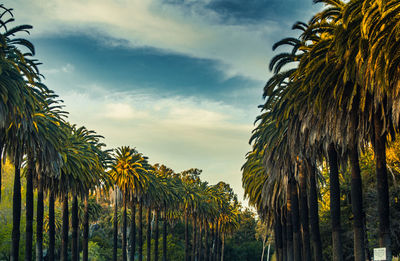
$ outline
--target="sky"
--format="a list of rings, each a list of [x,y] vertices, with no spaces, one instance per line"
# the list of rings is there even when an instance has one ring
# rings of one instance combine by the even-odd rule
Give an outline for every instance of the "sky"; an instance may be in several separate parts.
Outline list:
[[[45,77],[44,83],[58,94],[64,102],[71,123],[85,126],[104,136],[108,148],[129,145],[149,157],[151,163],[162,163],[178,172],[191,168],[203,169],[202,178],[212,184],[222,181],[230,184],[242,201],[241,167],[245,161],[245,154],[252,149],[248,143],[255,119],[259,112],[258,105],[263,104],[262,89],[269,76],[268,63],[273,56],[272,45],[282,38],[298,34],[290,29],[296,21],[308,21],[319,6],[313,5],[311,0],[4,0],[4,6],[14,9],[15,25],[24,24],[34,25],[29,35],[20,35],[31,40],[36,49],[36,57],[43,63],[39,69]]]

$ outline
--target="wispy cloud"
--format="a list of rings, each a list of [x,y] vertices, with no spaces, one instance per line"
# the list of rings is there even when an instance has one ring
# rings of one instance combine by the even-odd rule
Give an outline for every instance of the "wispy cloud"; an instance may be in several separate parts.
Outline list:
[[[45,0],[28,1],[14,0],[9,5],[17,7],[16,12],[19,21],[30,23],[35,25],[34,35],[63,34],[70,32],[81,32],[99,38],[106,36],[105,40],[109,45],[123,44],[131,47],[140,46],[149,46],[195,57],[214,59],[221,61],[221,69],[229,77],[237,75],[241,75],[258,80],[264,80],[267,74],[266,59],[271,53],[271,41],[277,41],[277,35],[282,34],[282,30],[288,31],[289,27],[282,28],[281,21],[262,19],[259,23],[241,24],[227,24],[220,21],[217,10],[227,8],[226,1],[198,1],[204,4],[196,9],[209,10],[200,12],[181,7],[184,5],[166,4],[156,0],[140,0],[122,1],[100,0],[72,0],[68,1],[58,0],[49,1]],[[295,21],[283,21],[290,24]],[[268,2],[263,5],[268,7]],[[31,15],[33,13],[41,15]]]
[[[42,70],[42,73],[46,75],[51,74],[64,73],[70,73],[74,71],[75,69],[75,68],[72,64],[68,63],[58,68],[49,68]]]

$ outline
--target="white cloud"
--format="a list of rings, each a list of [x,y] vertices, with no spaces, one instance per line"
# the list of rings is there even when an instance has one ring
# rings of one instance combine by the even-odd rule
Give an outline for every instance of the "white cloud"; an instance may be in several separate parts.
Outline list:
[[[59,91],[65,102],[66,108],[70,113],[69,120],[74,123],[85,126],[106,137],[105,141],[109,148],[113,148],[123,145],[131,145],[150,157],[152,163],[162,163],[178,171],[194,167],[203,169],[203,179],[213,183],[222,180],[232,185],[237,193],[242,196],[240,167],[244,162],[244,157],[250,147],[247,143],[256,111],[251,112],[220,102],[193,97],[185,98],[179,96],[171,97],[161,97],[155,93],[147,93],[121,92],[107,93],[107,87],[92,84],[93,88],[78,91],[71,89],[63,89]]]
[[[131,119],[134,117],[134,113],[132,107],[128,104],[118,103],[114,103],[112,104],[106,104],[105,108],[106,110],[107,111],[103,114],[106,118],[113,119],[123,119],[123,120],[127,119]]]
[[[279,26],[274,22],[270,22],[259,25],[226,25],[218,24],[214,13],[184,13],[182,8],[175,5],[163,5],[157,0],[121,0],[117,1],[107,0],[72,0],[68,1],[58,0],[37,0],[33,1],[13,0],[9,5],[15,7],[15,11],[18,22],[34,24],[33,36],[55,34],[64,34],[70,32],[78,32],[88,34],[92,34],[97,38],[101,38],[100,34],[106,35],[113,38],[127,40],[124,42],[131,46],[149,46],[200,58],[216,59],[220,61],[222,65],[220,69],[229,77],[237,75],[241,75],[258,80],[265,80],[267,73],[267,58],[271,51],[271,40],[275,41],[276,33],[280,31]],[[113,41],[108,39],[110,45],[121,44],[121,41]]]
[[[59,68],[54,68],[41,70],[43,71],[41,72],[47,75],[49,74],[64,73],[69,73],[73,72],[75,68],[72,64],[68,63],[63,66]]]

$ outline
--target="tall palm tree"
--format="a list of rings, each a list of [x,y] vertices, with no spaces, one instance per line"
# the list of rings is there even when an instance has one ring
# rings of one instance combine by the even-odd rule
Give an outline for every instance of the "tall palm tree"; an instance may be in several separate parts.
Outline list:
[[[63,200],[63,223],[61,260],[67,260],[68,256],[68,239],[69,221],[68,200],[70,191],[73,198],[71,222],[72,220],[72,259],[76,261],[79,257],[78,231],[79,229],[78,210],[78,195],[85,195],[90,187],[94,184],[109,184],[107,173],[104,172],[103,163],[101,162],[98,150],[102,145],[97,144],[100,137],[93,131],[88,130],[84,127],[77,128],[73,125],[65,124],[63,128],[66,134],[66,139],[63,141],[60,152],[63,162],[58,190],[62,196]]]
[[[114,221],[113,228],[113,261],[116,261],[117,259],[117,255],[118,237],[118,204],[119,190],[117,186],[115,184],[114,189],[114,212],[113,223]]]
[[[11,260],[18,260],[20,232],[21,200],[21,194],[20,171],[23,155],[26,151],[25,145],[29,136],[28,133],[33,130],[32,115],[36,103],[40,97],[40,92],[33,83],[37,80],[39,75],[36,62],[27,57],[34,55],[34,46],[28,41],[21,38],[16,38],[15,34],[23,31],[27,32],[33,26],[25,25],[17,26],[9,29],[8,26],[15,20],[11,18],[5,21],[1,21],[0,32],[1,47],[0,52],[0,58],[2,66],[2,76],[0,81],[3,97],[0,103],[0,134],[1,150],[5,150],[13,161],[15,165],[15,169],[13,195],[13,222],[12,237]],[[11,10],[0,5],[2,12],[2,18],[8,15],[12,16]],[[23,54],[19,47],[27,48],[28,52]],[[0,176],[0,188],[1,186],[1,174]]]
[[[140,154],[136,150],[129,147],[123,146],[115,150],[114,162],[113,162],[111,174],[117,186],[120,188],[123,195],[123,225],[122,232],[123,236],[122,241],[122,259],[125,261],[127,260],[127,202],[129,198],[131,198],[144,190],[148,179],[146,175],[147,171],[144,164],[147,164],[146,159]],[[114,250],[115,252],[116,246],[115,244]]]
[[[189,218],[190,216],[196,208],[199,201],[198,185],[200,180],[199,177],[202,171],[198,169],[188,169],[190,170],[183,171],[180,175],[182,181],[183,189],[183,203],[182,208],[184,213],[185,233],[185,260],[188,261],[190,260],[189,237]]]
[[[160,214],[164,211],[163,234],[163,260],[166,260],[167,250],[167,219],[166,217],[167,207],[170,207],[172,209],[177,206],[176,202],[178,201],[179,197],[180,183],[174,182],[177,180],[173,178],[174,173],[172,169],[169,168],[164,165],[155,164],[153,167],[154,169],[154,174],[157,180],[157,197],[153,201],[153,206],[155,209],[155,232],[154,255],[154,261],[158,261],[159,251],[159,224]]]
[[[378,199],[379,225],[379,245],[387,249],[388,260],[392,258],[391,248],[389,200],[386,161],[386,142],[394,135],[394,131],[398,131],[399,127],[399,116],[398,107],[399,101],[398,88],[398,68],[396,64],[398,61],[398,47],[396,46],[398,33],[398,26],[399,17],[398,13],[399,3],[396,1],[356,1],[347,5],[355,11],[353,12],[348,12],[345,18],[346,24],[350,24],[353,31],[357,32],[361,37],[353,42],[364,44],[362,45],[367,47],[357,49],[360,60],[352,63],[359,69],[360,78],[360,83],[366,90],[363,96],[369,95],[373,98],[372,105],[370,109],[363,103],[364,109],[367,113],[364,121],[372,121],[370,125],[372,130],[370,139],[374,148],[376,172]],[[358,24],[351,23],[359,20]]]
[[[139,243],[138,241],[139,250],[138,248],[139,254],[139,261],[142,261],[143,259],[143,198],[141,197],[139,197],[139,217],[138,238]]]
[[[239,227],[239,206],[236,195],[233,192],[232,188],[227,184],[223,182],[219,182],[219,183],[215,185],[221,196],[219,200],[219,209],[220,213],[218,218],[219,220],[219,230],[221,242],[221,246],[218,252],[217,260],[223,261],[224,255],[225,235],[232,233]]]
[[[298,173],[299,181],[299,204],[301,225],[302,237],[302,247],[303,259],[307,261],[311,261],[310,237],[309,228],[309,212],[308,201],[307,180],[307,176],[306,163],[301,161],[298,165],[299,169],[299,175]]]
[[[26,131],[31,122],[30,118],[35,102],[35,95],[32,91],[32,89],[27,86],[27,82],[32,83],[37,79],[38,73],[36,65],[27,57],[33,56],[35,52],[34,47],[30,42],[22,38],[16,38],[16,34],[23,32],[28,32],[33,27],[29,25],[20,25],[15,27],[9,28],[12,22],[14,22],[12,11],[1,4],[0,7],[1,14],[0,39],[1,43],[0,56],[2,71],[2,75],[0,82],[2,97],[0,104],[0,145],[2,153],[5,148],[7,129],[11,126],[16,124],[16,119],[21,126],[21,130]],[[28,49],[27,53],[23,54],[20,47]],[[1,174],[0,176],[0,188],[1,186]],[[0,201],[1,199],[1,191],[0,193]],[[17,258],[13,254],[13,258]]]
[[[130,235],[130,251],[129,260],[132,261],[134,260],[136,247],[136,207],[137,203],[135,198],[131,198],[131,216]]]
[[[45,97],[44,104],[38,104],[35,114],[33,116],[33,122],[36,127],[28,146],[28,165],[35,163],[34,169],[36,170],[35,176],[32,168],[28,168],[29,175],[27,175],[27,184],[32,183],[34,175],[36,179],[38,193],[36,223],[36,260],[43,260],[43,229],[44,207],[44,192],[46,185],[46,180],[51,177],[58,178],[61,166],[61,159],[57,151],[60,149],[60,140],[64,139],[65,137],[62,131],[59,127],[63,122],[63,117],[66,114],[62,111],[62,107],[57,99],[58,96],[50,91],[43,94]],[[26,191],[27,195],[26,201],[27,209],[33,209],[33,187],[29,186]],[[32,236],[27,233],[26,246],[30,245],[26,250],[27,255],[32,243]],[[31,230],[32,220],[32,216],[27,216],[27,232]],[[28,260],[29,254],[26,258]]]
[[[155,215],[155,232],[156,236],[155,241],[155,249],[154,253],[155,259],[158,259],[158,226],[157,215],[159,215],[160,210],[163,206],[168,204],[170,201],[170,192],[167,186],[172,184],[168,182],[167,176],[162,176],[168,174],[160,172],[159,165],[155,165],[148,174],[149,181],[148,186],[143,196],[146,203],[147,211],[147,248],[147,260],[151,260],[151,243],[152,225],[151,227],[152,219],[152,212],[154,209]]]

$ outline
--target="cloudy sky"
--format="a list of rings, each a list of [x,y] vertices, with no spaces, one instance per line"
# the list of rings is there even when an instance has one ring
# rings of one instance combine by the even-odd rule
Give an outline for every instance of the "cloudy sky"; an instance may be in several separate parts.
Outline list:
[[[244,162],[246,152],[250,150],[248,142],[255,118],[259,111],[257,106],[263,102],[261,97],[263,85],[269,77],[268,63],[273,54],[270,46],[283,37],[296,35],[290,28],[295,21],[307,21],[319,6],[312,5],[312,0],[5,0],[3,5],[13,8],[16,24],[28,23],[34,26],[29,38],[36,47],[37,58],[42,62],[41,72],[46,78],[44,82],[64,100],[70,121],[94,130],[103,135],[109,148],[125,145],[133,146],[149,157],[151,162],[165,164],[178,172],[193,167],[203,169],[203,179],[213,184],[221,180],[231,184],[241,200],[243,194],[240,168]]]

